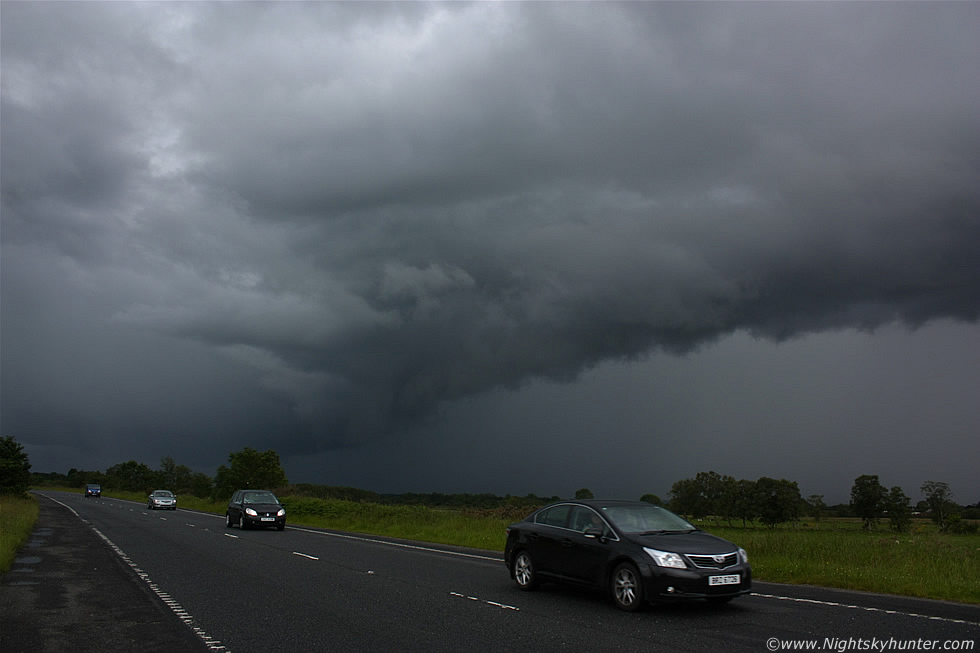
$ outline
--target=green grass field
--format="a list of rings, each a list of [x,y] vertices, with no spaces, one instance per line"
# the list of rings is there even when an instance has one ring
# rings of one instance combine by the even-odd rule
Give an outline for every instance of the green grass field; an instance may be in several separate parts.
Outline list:
[[[0,495],[0,573],[5,573],[10,569],[15,559],[18,549],[28,540],[38,516],[39,508],[37,499],[33,496],[27,497],[19,497],[7,495]]]
[[[863,531],[858,520],[832,519],[770,529],[763,527],[734,528],[708,520],[699,526],[748,550],[755,580],[832,587],[980,604],[980,535],[952,535],[938,533],[930,522],[915,521],[909,533],[894,534],[886,530]],[[522,509],[476,510],[452,510],[413,506],[397,506],[286,496],[280,498],[288,511],[288,523],[497,551],[503,551],[506,525],[521,518],[529,511]],[[12,530],[8,537],[7,519],[33,523],[38,511],[35,501],[22,499],[8,509],[8,498],[0,498],[0,530],[3,534],[0,561],[14,558],[8,547],[15,546],[19,536]],[[226,502],[213,502],[183,495],[177,501],[181,508],[224,514]],[[110,492],[106,496],[146,503],[145,494]],[[29,526],[21,541],[30,533]]]

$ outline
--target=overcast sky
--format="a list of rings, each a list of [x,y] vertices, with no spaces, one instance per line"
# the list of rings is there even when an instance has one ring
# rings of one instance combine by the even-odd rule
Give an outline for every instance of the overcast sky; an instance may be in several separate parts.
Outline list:
[[[980,38],[980,3],[209,3],[3,3],[0,18],[2,265],[0,429],[25,445],[35,471],[100,470],[131,458],[157,468],[163,456],[210,474],[242,446],[277,450],[290,480],[381,490],[570,495],[583,486],[604,497],[635,498],[706,470],[754,480],[764,475],[798,481],[802,493],[845,502],[855,477],[873,473],[918,501],[924,480],[948,481],[959,503],[980,502]]]

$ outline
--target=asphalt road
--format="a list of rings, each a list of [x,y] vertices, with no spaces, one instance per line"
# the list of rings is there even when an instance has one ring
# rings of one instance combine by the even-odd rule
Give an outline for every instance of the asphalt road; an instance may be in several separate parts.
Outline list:
[[[443,547],[288,526],[285,532],[226,529],[222,517],[187,511],[148,511],[144,505],[110,499],[85,499],[80,495],[46,492],[38,527],[13,570],[0,579],[0,649],[7,653],[23,651],[374,651],[680,651],[867,650],[980,650],[980,606],[756,582],[755,593],[720,608],[699,604],[657,607],[639,614],[622,613],[595,592],[548,585],[533,594],[517,590],[496,552]]]

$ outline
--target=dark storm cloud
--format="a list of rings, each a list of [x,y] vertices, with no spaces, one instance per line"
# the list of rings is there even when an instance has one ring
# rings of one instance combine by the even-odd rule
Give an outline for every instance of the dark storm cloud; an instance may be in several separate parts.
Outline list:
[[[636,360],[659,350],[684,354],[740,331],[779,341],[810,333],[902,323],[915,327],[943,318],[976,322],[980,308],[980,163],[978,10],[972,3],[890,4],[791,3],[331,4],[22,4],[3,8],[3,215],[4,425],[30,425],[28,402],[76,415],[76,401],[97,412],[98,397],[51,390],[44,379],[60,366],[102,363],[98,382],[112,398],[120,364],[136,355],[120,343],[143,342],[148,393],[171,393],[166,362],[195,351],[186,387],[212,388],[238,368],[255,426],[234,428],[271,433],[286,454],[349,444],[424,423],[448,402],[541,379],[570,381],[607,360]],[[173,427],[195,423],[203,407],[188,399],[159,419]],[[51,342],[61,342],[61,356],[41,356]],[[148,343],[158,338],[176,348],[170,355]],[[16,375],[32,389],[7,390]]]

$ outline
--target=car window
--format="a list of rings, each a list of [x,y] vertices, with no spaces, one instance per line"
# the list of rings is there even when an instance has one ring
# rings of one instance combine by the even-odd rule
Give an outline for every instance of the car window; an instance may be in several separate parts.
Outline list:
[[[609,530],[601,516],[592,509],[582,506],[573,507],[570,529],[580,532],[584,532],[587,528],[594,527],[601,528],[604,534]]]
[[[535,519],[536,523],[565,528],[569,512],[572,506],[566,504],[555,506],[538,513]]]
[[[680,517],[665,509],[651,504],[644,506],[611,506],[603,509],[604,514],[622,531],[628,533],[639,533],[660,531],[677,532],[696,530],[694,526]]]
[[[244,503],[279,503],[273,493],[269,492],[246,492],[243,499]]]

